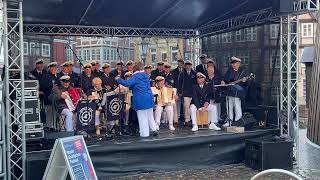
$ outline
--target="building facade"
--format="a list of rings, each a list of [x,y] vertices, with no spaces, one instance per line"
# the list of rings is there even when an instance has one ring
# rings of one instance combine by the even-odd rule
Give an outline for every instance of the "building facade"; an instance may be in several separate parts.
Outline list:
[[[275,105],[279,94],[280,84],[280,50],[279,45],[280,43],[279,24],[268,24],[259,26],[250,27],[234,31],[202,38],[202,52],[207,54],[214,59],[215,59],[219,68],[222,72],[226,72],[226,70],[229,66],[231,56],[236,56],[242,59],[242,65],[250,72],[255,74],[257,84],[261,99],[260,103],[266,105]],[[305,47],[314,45],[315,21],[311,14],[307,14],[299,16],[299,42],[298,55],[299,61]],[[306,96],[305,69],[304,64],[299,63],[298,97],[298,103],[304,117],[307,113],[302,109],[305,109],[306,101]]]
[[[117,61],[121,60],[125,62],[129,60],[134,60],[135,54],[135,47],[132,38],[128,38],[98,37],[77,37],[75,41],[76,42],[75,47],[77,56],[85,62],[92,60],[96,60],[102,63],[109,63],[113,68]]]
[[[25,71],[29,71],[33,70],[35,65],[35,61],[40,58],[44,60],[45,64],[46,64],[52,61],[53,57],[53,39],[55,38],[48,36],[43,36],[39,35],[37,36],[33,36],[25,35],[23,44],[24,50],[23,48],[24,59]]]

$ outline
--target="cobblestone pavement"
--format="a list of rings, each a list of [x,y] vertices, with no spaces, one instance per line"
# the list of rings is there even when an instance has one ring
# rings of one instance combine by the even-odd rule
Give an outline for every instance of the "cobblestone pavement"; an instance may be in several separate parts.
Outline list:
[[[115,177],[112,179],[129,180],[137,180],[135,179],[144,180],[194,180],[198,179],[211,180],[248,180],[252,177],[260,171],[257,171],[247,167],[243,164],[237,164],[233,165],[227,165],[216,168],[209,169],[195,170],[187,170],[168,172],[157,172],[147,173],[130,176],[119,177]],[[299,144],[299,155],[298,162],[291,171],[306,180],[320,180],[320,150],[312,146],[306,142],[306,130],[301,130],[299,134],[300,143]],[[261,178],[261,180],[287,180],[291,179],[285,175],[274,174]]]

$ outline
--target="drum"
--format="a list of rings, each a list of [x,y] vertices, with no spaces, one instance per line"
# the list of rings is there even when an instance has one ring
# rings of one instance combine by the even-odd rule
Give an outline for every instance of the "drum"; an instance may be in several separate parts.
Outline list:
[[[197,110],[196,114],[197,124],[198,126],[202,126],[203,129],[203,126],[207,126],[208,124],[208,111],[206,110]]]

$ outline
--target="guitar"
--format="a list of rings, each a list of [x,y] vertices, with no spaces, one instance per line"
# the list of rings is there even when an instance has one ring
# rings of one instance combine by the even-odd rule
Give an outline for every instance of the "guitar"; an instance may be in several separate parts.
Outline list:
[[[255,75],[252,73],[250,73],[250,75],[237,80],[227,84],[227,85],[231,87],[229,87],[231,91],[235,91],[236,92],[236,96],[240,98],[240,99],[244,99],[246,96],[246,89],[240,85],[239,84],[239,83],[247,81],[255,78]]]
[[[237,80],[227,84],[230,85],[235,85],[242,82],[253,79],[254,77],[255,79],[255,75],[252,73],[250,73],[250,75]]]

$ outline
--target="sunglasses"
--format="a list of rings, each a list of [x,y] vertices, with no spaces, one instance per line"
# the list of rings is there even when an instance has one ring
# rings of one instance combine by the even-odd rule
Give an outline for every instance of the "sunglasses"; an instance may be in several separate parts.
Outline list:
[[[60,80],[65,83],[70,82],[70,80]]]

